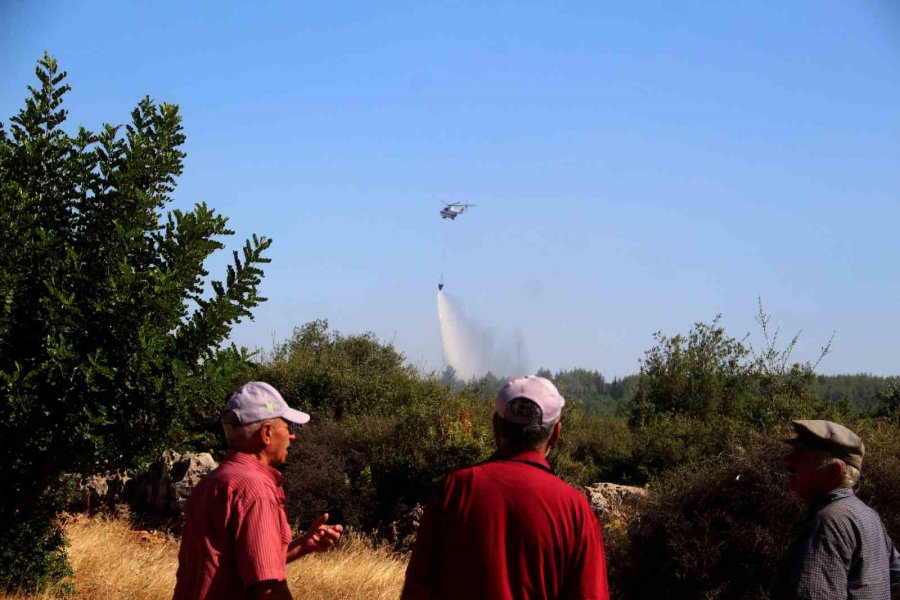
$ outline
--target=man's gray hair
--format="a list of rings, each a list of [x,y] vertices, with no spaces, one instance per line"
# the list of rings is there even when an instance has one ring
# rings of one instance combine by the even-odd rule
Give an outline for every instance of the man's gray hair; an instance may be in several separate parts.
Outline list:
[[[834,464],[838,464],[842,465],[842,475],[839,487],[852,489],[856,487],[859,481],[861,475],[860,470],[841,459],[833,456],[826,452],[821,452],[823,458],[821,464],[822,467]]]
[[[246,425],[240,425],[234,412],[230,410],[223,412],[221,419],[224,434],[229,448],[241,448],[261,429],[262,425],[273,420],[272,419],[250,423]]]
[[[558,420],[550,423],[542,424],[542,409],[534,402],[525,398],[515,398],[507,403],[505,409],[505,418],[501,418],[501,435],[508,442],[518,445],[529,447],[538,447],[549,439],[554,426]]]

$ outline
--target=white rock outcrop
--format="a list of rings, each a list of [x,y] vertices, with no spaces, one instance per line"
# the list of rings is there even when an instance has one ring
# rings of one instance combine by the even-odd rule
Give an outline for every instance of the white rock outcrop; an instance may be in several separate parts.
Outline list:
[[[584,486],[594,512],[602,524],[609,523],[615,521],[627,521],[630,515],[628,504],[643,497],[647,494],[647,490],[643,488],[610,483],[599,483],[588,486]]]

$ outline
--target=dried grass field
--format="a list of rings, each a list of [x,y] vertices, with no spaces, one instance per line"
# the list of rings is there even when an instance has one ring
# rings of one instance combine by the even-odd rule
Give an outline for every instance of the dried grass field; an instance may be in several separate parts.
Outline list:
[[[117,520],[76,518],[67,524],[66,529],[70,544],[68,554],[76,574],[77,600],[133,599],[138,600],[170,600],[174,588],[178,545],[178,541],[161,535],[132,530],[126,522]],[[289,565],[287,570],[289,585],[294,597],[315,600],[395,599],[399,597],[407,561],[385,550],[375,549],[364,539],[349,534],[338,547],[327,553],[307,556]],[[21,600],[54,597],[49,592],[41,596],[0,595],[7,600]]]

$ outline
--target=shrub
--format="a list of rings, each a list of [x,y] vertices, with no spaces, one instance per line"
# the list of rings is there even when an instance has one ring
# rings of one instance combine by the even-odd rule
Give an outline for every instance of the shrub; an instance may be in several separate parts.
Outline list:
[[[352,447],[366,453],[375,499],[376,512],[372,516],[372,525],[383,525],[402,517],[416,504],[426,502],[435,484],[448,471],[478,462],[488,457],[494,448],[493,435],[490,428],[490,419],[479,414],[478,405],[463,397],[448,401],[442,405],[433,405],[399,413],[385,429],[372,427],[370,418],[359,418],[348,423],[348,435],[352,437]]]
[[[659,332],[653,335],[657,344],[647,351],[642,361],[637,390],[630,407],[632,424],[640,426],[661,414],[680,414],[702,419],[709,415],[720,415],[739,418],[745,417],[746,406],[753,384],[753,367],[750,360],[751,350],[740,341],[727,336],[717,317],[709,324],[696,322],[687,336],[677,335],[671,338]]]
[[[634,430],[633,468],[637,475],[639,481],[645,482],[654,476],[665,472],[670,469],[701,462],[728,452],[735,447],[745,443],[749,430],[736,420],[719,415],[711,415],[705,419],[679,414],[665,414],[655,416]]]
[[[632,484],[643,482],[643,477],[635,467],[633,435],[626,421],[622,419],[585,414],[577,410],[567,410],[563,418],[562,432],[558,449],[549,458],[558,475],[571,484],[577,486],[587,485],[603,481]]]
[[[632,563],[617,584],[630,598],[764,598],[778,561],[790,542],[790,531],[801,515],[801,506],[787,493],[780,461],[785,448],[778,440],[756,436],[747,450],[672,470],[653,482],[650,493],[640,508],[640,518],[632,522],[627,550]]]
[[[744,445],[750,431],[763,432],[777,430],[794,418],[820,418],[840,420],[851,414],[852,408],[847,402],[836,404],[821,402],[815,394],[815,364],[791,362],[790,357],[797,340],[796,336],[782,349],[777,349],[778,331],[771,332],[770,319],[761,308],[757,317],[766,343],[762,350],[756,351],[742,340],[727,336],[717,317],[710,323],[696,323],[688,334],[671,337],[655,333],[656,345],[648,351],[642,361],[636,393],[629,406],[629,421],[635,431],[635,467],[646,476],[652,476],[673,468],[728,451],[733,445]],[[830,343],[821,350],[819,360],[829,352]]]
[[[73,591],[73,586],[68,579],[75,574],[70,566],[65,549],[67,543],[63,529],[56,517],[66,505],[74,490],[74,480],[65,479],[43,494],[28,519],[20,520],[0,532],[0,588],[21,593],[34,593],[51,588],[58,595],[67,595]]]
[[[479,399],[464,396],[454,397],[448,394],[439,402],[422,400],[397,409],[393,415],[346,415],[340,420],[315,420],[301,430],[299,441],[291,449],[290,462],[285,474],[289,518],[304,527],[322,512],[329,512],[334,520],[368,530],[375,530],[404,517],[416,504],[426,503],[434,485],[445,472],[483,460],[493,451],[493,438],[490,428],[490,417]]]
[[[887,419],[880,419],[872,421],[847,424],[863,438],[866,448],[859,488],[857,492],[859,497],[877,511],[881,516],[889,533],[896,544],[900,544],[900,425]]]
[[[297,439],[292,443],[284,478],[288,515],[295,528],[305,530],[319,515],[328,512],[332,522],[362,527],[370,522],[373,511],[374,493],[371,484],[371,478],[365,475],[367,456],[356,454],[349,441],[346,429],[341,423],[328,419],[313,419],[308,425],[301,428]],[[375,428],[384,423],[374,423]]]
[[[627,543],[613,544],[611,561],[619,559],[624,566],[613,572],[619,579],[613,583],[628,598],[766,598],[777,564],[792,539],[792,530],[802,518],[804,508],[786,489],[782,460],[788,450],[780,440],[786,433],[770,435],[753,434],[748,443],[720,456],[669,471],[652,482],[649,494],[636,509],[640,516],[631,522]],[[879,512],[893,540],[900,538],[900,428],[885,421],[845,423],[863,437],[867,448],[858,496]]]

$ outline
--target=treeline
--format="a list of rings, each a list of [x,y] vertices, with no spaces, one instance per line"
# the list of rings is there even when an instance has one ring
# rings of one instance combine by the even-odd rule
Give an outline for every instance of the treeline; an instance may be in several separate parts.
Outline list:
[[[535,373],[553,381],[566,399],[570,407],[591,415],[618,417],[625,417],[628,405],[637,389],[639,378],[637,374],[607,380],[600,371],[582,368],[564,369],[554,372],[542,367]],[[900,387],[900,376],[880,376],[863,373],[859,374],[816,375],[812,392],[823,402],[850,406],[852,411],[861,415],[876,414],[881,408],[886,397],[891,394],[893,389]],[[446,367],[439,377],[439,381],[457,393],[471,385],[488,393],[496,392],[510,377],[520,375],[498,376],[490,372],[480,378],[467,383],[457,378],[452,367]]]
[[[900,387],[900,376],[879,376],[867,374],[843,374],[841,375],[817,375],[815,385],[815,392],[823,401],[835,403],[847,402],[861,413],[869,413],[878,410],[885,395],[891,393],[892,388]]]
[[[582,368],[560,370],[555,373],[545,368],[541,368],[534,374],[552,380],[566,399],[570,410],[575,409],[588,414],[606,416],[624,417],[626,404],[636,390],[638,375],[633,375],[607,380],[599,371]],[[494,394],[511,378],[521,376],[522,373],[499,375],[489,372],[480,378],[467,382],[457,378],[454,369],[448,366],[440,373],[439,382],[458,393],[468,388],[481,390],[488,394]]]

